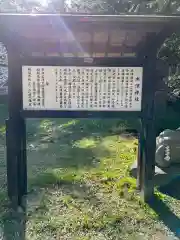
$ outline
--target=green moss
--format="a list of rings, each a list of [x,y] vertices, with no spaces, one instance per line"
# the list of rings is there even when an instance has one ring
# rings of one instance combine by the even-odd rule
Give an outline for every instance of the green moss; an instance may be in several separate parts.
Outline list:
[[[29,188],[30,191],[28,203],[27,216],[27,240],[32,239],[36,240],[63,239],[77,239],[81,240],[94,239],[98,240],[101,239],[109,240],[114,239],[135,239],[135,237],[142,233],[148,237],[157,231],[156,221],[159,225],[157,215],[148,205],[143,203],[136,189],[136,183],[135,179],[131,178],[129,172],[130,167],[137,155],[137,139],[132,138],[128,139],[122,138],[119,133],[125,128],[130,126],[127,121],[103,120],[74,120],[64,119],[56,120],[49,119],[41,121],[37,120],[27,122],[28,136],[28,145],[34,146],[28,152]],[[6,195],[4,189],[0,195],[0,209],[2,213],[8,209],[3,206],[6,200]],[[166,196],[160,193],[156,189],[156,196],[162,201],[166,202]],[[42,137],[52,138],[53,142],[42,142]],[[168,204],[173,201],[168,199]],[[5,129],[2,126],[2,133]],[[176,201],[177,206],[180,204]]]

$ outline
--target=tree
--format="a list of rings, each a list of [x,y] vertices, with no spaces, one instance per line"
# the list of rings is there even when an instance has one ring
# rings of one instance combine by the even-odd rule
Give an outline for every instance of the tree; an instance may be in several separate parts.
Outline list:
[[[83,0],[72,0],[72,2],[71,7],[72,5],[71,11],[82,12],[97,13],[100,11],[101,13],[116,14],[132,13],[141,14],[163,14],[167,15],[172,14],[176,14],[180,12],[180,2],[177,0],[150,0],[152,1],[146,0],[105,0],[107,1],[101,0],[96,1],[94,0],[90,0],[92,1],[87,0],[81,1]]]

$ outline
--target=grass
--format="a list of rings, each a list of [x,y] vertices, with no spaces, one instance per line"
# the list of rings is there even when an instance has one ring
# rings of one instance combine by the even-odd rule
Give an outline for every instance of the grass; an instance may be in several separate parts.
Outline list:
[[[62,163],[62,165],[73,165],[69,167],[49,169],[43,172],[36,177],[32,178],[30,182],[32,189],[37,186],[42,190],[39,204],[30,212],[28,227],[29,239],[57,239],[92,239],[93,236],[96,239],[101,239],[102,235],[106,239],[113,239],[120,234],[125,240],[125,236],[134,235],[141,231],[140,226],[144,221],[149,224],[151,214],[152,218],[155,214],[145,208],[135,193],[135,180],[129,177],[128,170],[135,157],[137,142],[133,139],[129,141],[124,140],[117,136],[95,137],[90,136],[89,141],[87,137],[81,139],[75,140],[71,146],[67,145],[68,150],[64,150],[66,153],[66,161],[71,163]]]
[[[1,158],[0,165],[0,182],[3,186],[0,190],[0,200],[1,232],[7,237],[3,239],[52,240],[62,239],[67,240],[119,240],[164,239],[170,233],[160,219],[161,217],[158,209],[145,204],[141,200],[136,190],[136,183],[135,179],[131,178],[129,172],[130,167],[136,157],[137,151],[137,141],[134,137],[126,138],[120,137],[120,133],[128,123],[122,121],[96,120],[51,120],[47,119],[42,121],[36,120],[27,121],[28,149],[28,177],[29,179],[26,217],[21,211],[18,215],[7,209],[7,202],[4,185],[5,181],[5,171],[4,154]],[[177,218],[180,217],[179,210],[179,201],[156,190],[156,198],[162,205],[165,204],[176,214]],[[3,123],[0,129],[1,141],[1,145],[4,146],[4,137],[5,129]],[[2,118],[6,116],[6,112],[1,107]],[[26,228],[26,238],[24,235],[24,228]]]

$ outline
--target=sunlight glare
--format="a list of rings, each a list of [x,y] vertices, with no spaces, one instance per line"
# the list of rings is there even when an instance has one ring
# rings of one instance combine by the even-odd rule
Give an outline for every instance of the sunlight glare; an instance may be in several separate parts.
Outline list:
[[[37,0],[37,2],[41,4],[43,6],[47,6],[49,1],[47,0]]]

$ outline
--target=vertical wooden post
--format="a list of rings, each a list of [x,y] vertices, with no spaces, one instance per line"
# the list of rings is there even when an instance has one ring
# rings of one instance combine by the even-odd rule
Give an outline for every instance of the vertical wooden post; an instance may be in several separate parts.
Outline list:
[[[12,119],[8,119],[7,121],[6,119],[6,141],[7,161],[7,179],[8,195],[13,206],[15,209],[18,205],[18,157],[19,141],[17,131],[17,122]]]
[[[21,119],[17,119],[11,118],[7,120],[6,121],[6,134],[7,156],[7,175],[8,191],[8,195],[11,201],[13,206],[16,207],[22,203],[22,197],[27,194],[27,177],[26,144],[25,120],[20,118]]]
[[[21,134],[20,136],[21,146],[19,159],[18,164],[18,187],[19,191],[18,194],[19,198],[18,200],[20,205],[22,202],[22,197],[27,194],[27,166],[26,143],[26,126],[25,119],[21,119],[20,134]]]
[[[154,194],[154,185],[155,163],[156,141],[155,119],[154,102],[155,95],[156,73],[156,49],[153,49],[150,53],[148,48],[146,53],[145,51],[144,65],[143,84],[143,95],[142,108],[141,127],[139,141],[138,164],[137,187],[139,188],[142,198],[146,202],[152,198]]]
[[[20,54],[18,51],[18,46],[13,46],[10,41],[7,46],[8,50],[8,100],[9,118],[6,122],[6,134],[7,156],[7,179],[8,195],[14,208],[17,207],[21,202],[22,195],[26,193],[27,176],[26,161],[26,148],[25,144],[26,140],[25,134],[25,121],[21,118],[20,113],[22,106],[22,83],[21,79],[22,77],[22,73],[20,61]],[[15,43],[19,41],[16,39]]]
[[[144,201],[146,202],[152,198],[154,193],[154,184],[155,164],[155,159],[156,143],[155,124],[153,119],[143,119],[143,132],[144,144],[142,150],[142,161],[141,170],[142,168],[141,175],[141,195]]]
[[[137,162],[137,189],[140,190],[141,190],[142,184],[142,159],[143,155],[144,143],[144,137],[142,123],[142,119],[139,120],[140,124],[140,128],[138,138],[138,147]]]

